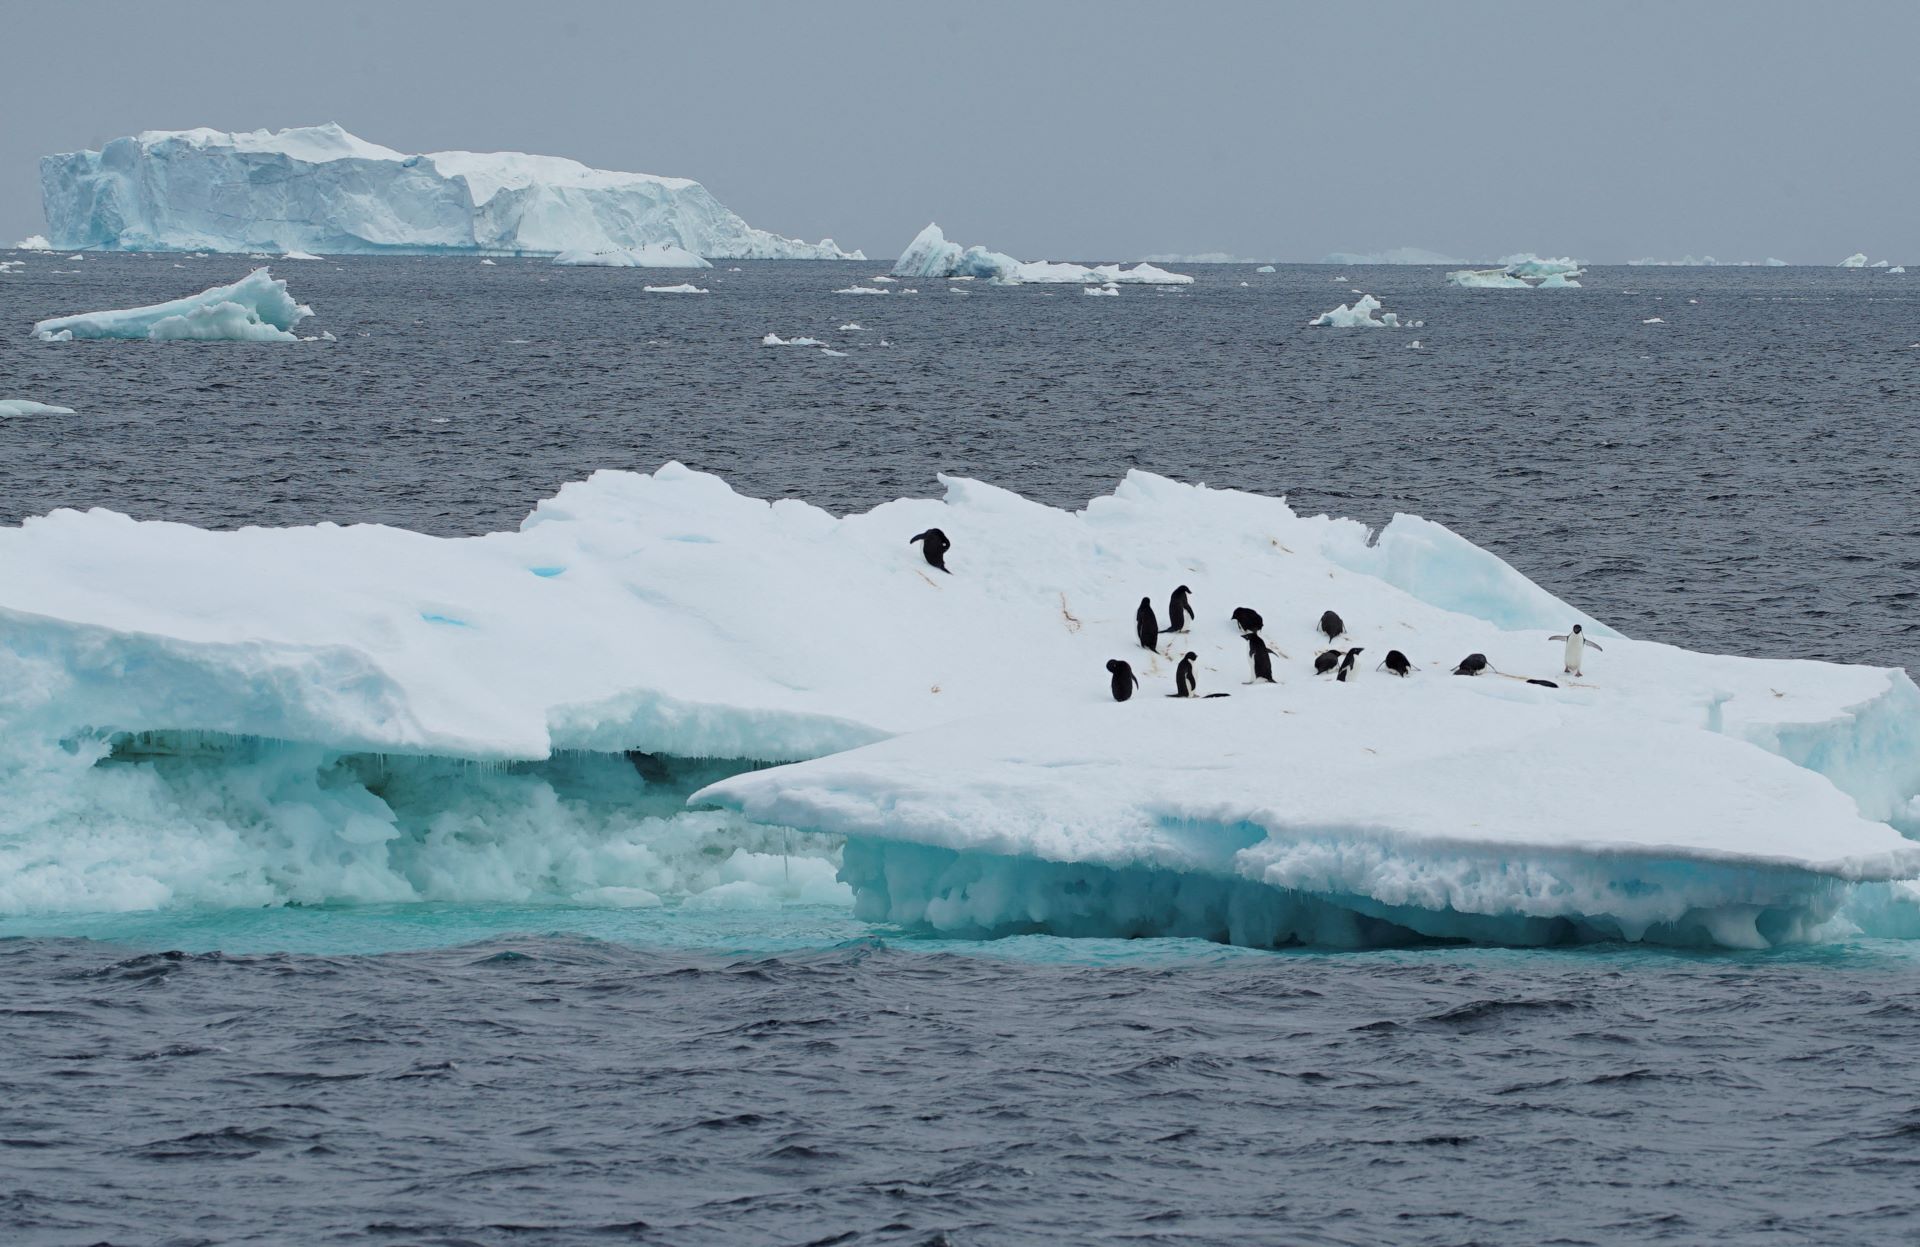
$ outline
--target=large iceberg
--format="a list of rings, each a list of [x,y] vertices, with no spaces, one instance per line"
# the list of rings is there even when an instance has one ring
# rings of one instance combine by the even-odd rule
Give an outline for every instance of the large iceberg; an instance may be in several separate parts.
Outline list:
[[[238,281],[163,303],[130,309],[84,313],[42,320],[34,326],[34,337],[47,342],[99,339],[296,342],[292,327],[314,313],[289,295],[286,281],[273,278],[269,270],[262,266]]]
[[[891,271],[894,277],[939,278],[978,278],[1004,285],[1043,283],[1082,284],[1134,283],[1139,284],[1188,284],[1194,280],[1190,276],[1170,273],[1144,261],[1127,270],[1116,264],[1090,266],[1046,261],[1024,262],[979,246],[964,249],[946,239],[938,224],[930,223],[912,240]]]
[[[336,124],[276,132],[150,131],[107,143],[102,150],[49,155],[41,161],[42,198],[54,245],[61,248],[251,252],[478,252],[548,255],[569,251],[606,252],[665,243],[710,258],[858,259],[827,240],[809,244],[750,227],[693,180],[594,169],[569,159],[513,153],[442,152],[410,156],[358,138]]]
[[[1544,258],[1531,253],[1521,253],[1503,258],[1499,268],[1464,270],[1447,273],[1448,283],[1464,288],[1488,288],[1507,289],[1530,288],[1572,288],[1581,286],[1576,278],[1584,272],[1579,263],[1570,257]]]
[[[1743,945],[1807,938],[1866,884],[1883,914],[1906,914],[1879,883],[1920,876],[1920,743],[1920,690],[1899,670],[1704,655],[1618,636],[1442,526],[1403,515],[1376,533],[1353,521],[1298,516],[1280,499],[1183,485],[1138,471],[1080,512],[1057,511],[973,480],[946,478],[946,493],[839,518],[797,500],[759,501],[672,463],[650,475],[603,471],[541,503],[516,532],[447,540],[373,525],[215,531],[63,509],[0,535],[0,910],[512,897],[618,905],[673,895],[833,897],[836,868],[867,916],[964,934],[1030,930],[1360,944],[1439,936],[1521,943],[1604,936]],[[1133,641],[1134,607],[1189,584],[1200,618],[1149,654]],[[1337,608],[1364,660],[1347,684],[1313,676],[1314,623]],[[1244,604],[1264,612],[1281,682],[1244,688],[1245,647],[1226,614]],[[1562,677],[1556,633],[1577,622],[1605,642],[1578,681]],[[1189,649],[1215,701],[1171,701],[1172,656]],[[1111,703],[1105,662],[1130,658],[1145,686],[1132,703]],[[936,525],[954,539],[943,576],[906,539]],[[1422,668],[1405,682],[1372,670],[1390,648]],[[1501,673],[1457,679],[1446,670],[1475,651]],[[733,878],[688,874],[701,862],[735,862]]]

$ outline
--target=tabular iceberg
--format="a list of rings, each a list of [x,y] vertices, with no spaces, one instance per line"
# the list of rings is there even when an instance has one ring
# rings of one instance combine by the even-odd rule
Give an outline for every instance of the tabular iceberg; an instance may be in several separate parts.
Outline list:
[[[311,308],[293,301],[284,280],[275,279],[264,266],[232,283],[159,304],[123,310],[84,313],[38,321],[33,336],[47,342],[101,339],[290,342],[298,340],[291,330],[300,321],[313,315]]]
[[[42,198],[54,245],[62,248],[349,253],[386,252],[479,252],[548,255],[574,250],[598,253],[665,243],[711,258],[858,259],[827,240],[809,244],[750,227],[693,180],[598,170],[568,159],[515,153],[444,152],[410,156],[360,139],[336,124],[277,132],[151,131],[109,142],[103,149],[50,155],[41,161]]]
[[[543,502],[516,532],[447,540],[372,525],[219,532],[62,510],[0,535],[0,910],[516,896],[630,904],[679,889],[680,863],[734,845],[739,880],[762,888],[791,826],[806,852],[807,895],[830,896],[836,867],[870,916],[978,935],[1025,929],[1365,944],[1434,934],[1522,943],[1600,935],[1744,945],[1804,938],[1863,882],[1920,876],[1920,727],[1920,691],[1898,670],[1708,656],[1618,637],[1442,526],[1402,515],[1376,534],[1351,521],[1296,516],[1283,501],[1131,474],[1115,493],[1070,514],[973,481],[947,478],[945,500],[901,500],[855,516],[739,496],[716,478],[671,464],[650,475],[603,471]],[[1201,654],[1202,691],[1232,691],[1225,702],[1170,702],[1168,658],[1133,646],[1133,606],[1182,582],[1192,586],[1201,617],[1177,644]],[[1425,670],[1406,682],[1371,674],[1338,686],[1309,674],[1314,620],[1335,606],[1369,659],[1401,647]],[[1442,672],[1475,650],[1503,671],[1555,675],[1561,648],[1545,637],[1575,621],[1608,641],[1585,681],[1556,689]],[[1262,609],[1283,659],[1279,686],[1240,687],[1245,650],[1225,614],[1242,603]],[[906,537],[936,525],[954,537],[949,576],[930,575]],[[1136,661],[1147,692],[1126,706],[1107,701],[1106,659]]]
[[[1004,285],[1037,283],[1094,284],[1123,283],[1150,284],[1190,284],[1193,277],[1171,273],[1144,262],[1127,270],[1116,264],[1092,266],[1042,261],[1024,262],[979,246],[964,248],[947,240],[937,224],[930,223],[911,241],[891,272],[896,277],[943,278],[978,278]]]

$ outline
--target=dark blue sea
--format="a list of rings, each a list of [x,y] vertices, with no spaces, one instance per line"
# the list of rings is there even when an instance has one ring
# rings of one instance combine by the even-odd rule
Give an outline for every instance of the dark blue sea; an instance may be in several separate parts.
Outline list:
[[[1920,949],[1882,940],[1764,953],[1682,953],[1631,947],[1260,952],[1177,940],[948,942],[857,921],[841,907],[602,909],[557,903],[0,914],[0,1245],[370,1244],[1321,1244],[1914,1243],[1920,1227]],[[399,256],[274,264],[335,340],[278,345],[33,342],[37,318],[170,299],[243,275],[243,257],[40,255],[0,279],[0,395],[74,407],[76,415],[0,418],[0,524],[68,505],[213,526],[375,521],[450,535],[510,527],[565,480],[679,459],[753,493],[850,510],[938,490],[936,472],[975,476],[1062,506],[1108,491],[1128,467],[1289,496],[1297,508],[1381,522],[1400,510],[1442,521],[1623,632],[1697,648],[1920,667],[1920,290],[1901,275],[1826,269],[1593,268],[1579,290],[1457,291],[1428,268],[1184,266],[1199,282],[1087,299],[1076,288],[899,282],[886,297],[833,294],[886,264],[725,263],[692,278],[708,295],[646,294],[683,275]],[[1308,330],[1304,325],[1360,289],[1421,328]],[[761,346],[765,334],[817,337],[833,350]]]

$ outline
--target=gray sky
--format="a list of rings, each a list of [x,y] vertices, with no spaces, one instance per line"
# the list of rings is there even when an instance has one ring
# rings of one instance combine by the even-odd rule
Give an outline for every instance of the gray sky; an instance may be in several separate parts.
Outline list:
[[[1032,258],[1111,259],[1206,250],[1291,260],[1409,245],[1477,259],[1525,249],[1607,262],[1648,255],[1834,263],[1850,252],[1920,262],[1920,169],[1911,129],[1920,109],[1920,6],[1912,3],[1266,3],[838,3],[337,2],[317,7],[214,3],[118,10],[0,0],[7,55],[0,77],[0,246],[42,228],[36,158],[150,128],[272,129],[335,120],[364,138],[406,151],[510,149],[573,157],[597,166],[697,178],[753,225],[891,257],[931,218],[953,238]]]

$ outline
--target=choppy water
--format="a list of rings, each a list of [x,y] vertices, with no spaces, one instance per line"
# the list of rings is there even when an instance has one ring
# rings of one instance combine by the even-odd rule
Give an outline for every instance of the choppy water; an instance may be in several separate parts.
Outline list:
[[[1267,954],[1173,941],[938,943],[870,927],[831,907],[711,911],[415,906],[0,918],[0,1244],[849,1243],[1277,1242],[1330,1243],[1913,1242],[1920,998],[1912,946],[1880,942],[1760,955],[1682,955],[1628,948]],[[246,260],[93,256],[0,276],[0,395],[64,404],[81,414],[0,421],[0,523],[68,504],[213,525],[375,520],[448,533],[507,527],[565,479],[677,457],[753,492],[850,509],[936,489],[936,471],[978,476],[1054,503],[1081,503],[1134,464],[1378,522],[1399,509],[1441,520],[1624,631],[1707,648],[1914,665],[1920,298],[1901,276],[1821,270],[1596,270],[1579,291],[1454,292],[1433,271],[1201,268],[1196,287],[1088,300],[1069,287],[843,297],[830,292],[884,266],[760,264],[700,276],[710,296],[645,295],[660,276],[505,261],[366,259],[278,265],[340,342],[278,346],[37,345],[23,335],[37,317],[169,298],[241,275]],[[1358,285],[1426,326],[1405,332],[1301,329]],[[758,345],[766,332],[820,337],[847,355]]]

